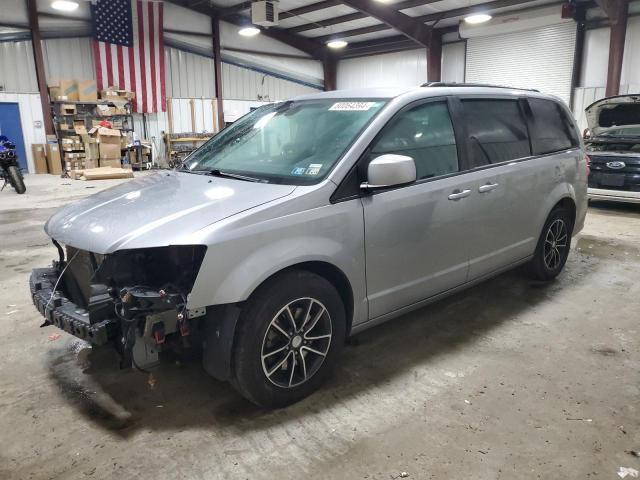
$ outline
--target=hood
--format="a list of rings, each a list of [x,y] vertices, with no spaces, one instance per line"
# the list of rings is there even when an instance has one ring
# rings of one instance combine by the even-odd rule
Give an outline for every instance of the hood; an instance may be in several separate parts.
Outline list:
[[[96,253],[106,254],[122,249],[155,247],[183,243],[179,240],[205,227],[228,217],[288,195],[295,190],[296,186],[259,183],[172,171],[141,177],[93,195],[63,208],[54,214],[45,225],[45,231],[52,238],[61,243]]]
[[[627,134],[637,135],[640,128],[640,95],[623,95],[606,98],[595,102],[588,106],[585,110],[586,117],[589,128],[593,136],[607,135],[624,136]]]

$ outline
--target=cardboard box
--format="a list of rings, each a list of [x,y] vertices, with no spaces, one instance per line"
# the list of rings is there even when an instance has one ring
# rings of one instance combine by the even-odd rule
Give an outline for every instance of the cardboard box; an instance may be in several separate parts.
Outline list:
[[[49,143],[49,140],[46,146],[46,152],[47,164],[49,173],[58,175],[62,173],[62,167],[61,156],[59,146],[56,139],[56,143]]]
[[[89,132],[90,135],[97,139],[99,147],[99,151],[100,159],[121,159],[121,135],[119,130],[110,129],[105,127],[94,127]]]
[[[63,115],[76,115],[77,111],[77,108],[75,104],[63,104],[60,106],[60,110]]]
[[[110,116],[115,115],[116,107],[111,106],[102,104],[98,104],[97,106],[96,104],[96,111],[97,115],[102,116]]]
[[[96,82],[95,80],[79,80],[77,83],[78,87],[78,91],[79,101],[98,101],[98,94]]]
[[[84,144],[79,136],[72,136],[70,137],[66,137],[61,140],[61,149],[65,152],[80,151],[84,151]]]
[[[48,173],[45,146],[44,144],[32,144],[32,154],[35,166],[35,174],[43,174]]]
[[[87,134],[86,125],[84,120],[74,120],[73,123],[73,127],[76,134],[80,135]]]
[[[101,167],[122,168],[121,162],[120,158],[103,158],[101,157],[99,162]]]
[[[86,159],[94,160],[98,160],[100,156],[99,151],[99,145],[96,140],[97,139],[89,138],[85,140],[84,144],[85,156]],[[91,168],[93,167],[88,167]]]
[[[99,161],[96,157],[95,159],[91,158],[85,158],[84,162],[84,166],[86,170],[87,169],[99,168]]]
[[[51,100],[60,101],[79,101],[78,85],[75,79],[62,79],[52,82],[49,86],[49,91]]]
[[[111,87],[107,89],[100,92],[100,98],[111,101],[116,100],[131,100],[135,98],[135,93],[131,91],[124,90],[113,88],[115,87]]]

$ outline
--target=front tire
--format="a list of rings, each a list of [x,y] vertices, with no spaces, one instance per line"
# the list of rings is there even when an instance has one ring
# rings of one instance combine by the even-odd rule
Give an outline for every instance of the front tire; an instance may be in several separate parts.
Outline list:
[[[292,270],[278,275],[260,287],[248,300],[241,314],[233,355],[234,386],[245,398],[264,408],[280,408],[299,401],[314,392],[326,379],[334,366],[345,341],[346,329],[345,309],[340,296],[333,285],[324,278],[310,272],[299,270]]]
[[[9,182],[18,194],[22,194],[25,193],[26,189],[23,179],[18,167],[12,165],[8,167]]]
[[[550,214],[545,223],[538,241],[534,256],[528,265],[528,273],[531,278],[542,281],[548,281],[554,279],[562,270],[567,260],[571,244],[571,234],[573,230],[573,220],[570,211],[564,208],[557,207]]]

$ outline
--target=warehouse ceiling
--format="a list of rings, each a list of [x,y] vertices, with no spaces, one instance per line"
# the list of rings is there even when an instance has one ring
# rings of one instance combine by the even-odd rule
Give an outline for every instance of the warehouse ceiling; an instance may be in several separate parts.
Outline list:
[[[458,24],[468,15],[478,13],[501,14],[543,5],[560,4],[557,0],[389,0],[278,0],[278,9],[280,13],[277,27],[263,28],[263,33],[283,41],[318,58],[327,53],[326,42],[333,39],[345,40],[349,43],[346,48],[330,53],[342,58],[428,46],[433,33],[440,34],[457,31]],[[251,2],[234,0],[179,0],[173,2],[200,11],[208,11],[223,20],[242,25],[249,22]]]

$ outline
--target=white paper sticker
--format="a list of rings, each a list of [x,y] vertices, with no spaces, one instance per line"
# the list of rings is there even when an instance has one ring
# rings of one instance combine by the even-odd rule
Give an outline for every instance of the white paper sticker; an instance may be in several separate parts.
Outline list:
[[[337,102],[330,107],[329,111],[366,111],[370,109],[376,102]]]
[[[307,169],[305,173],[306,175],[310,175],[314,176],[319,174],[321,167],[322,169],[322,164],[310,164]]]

